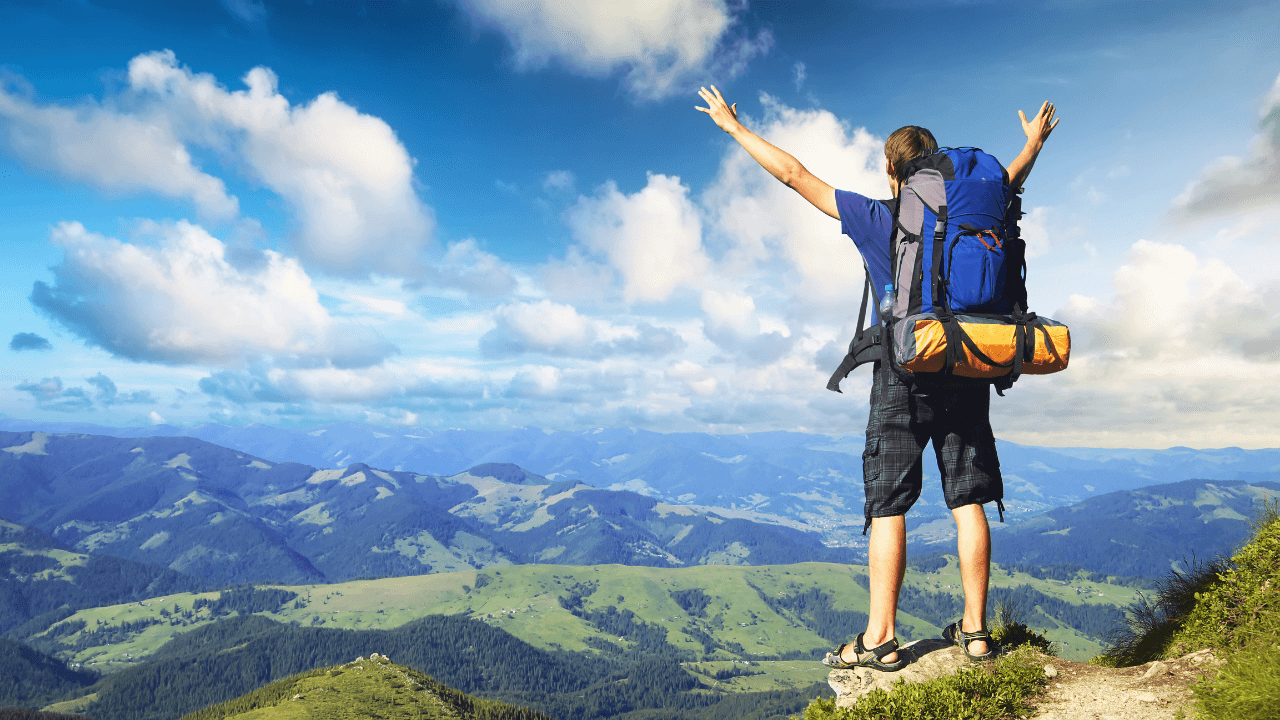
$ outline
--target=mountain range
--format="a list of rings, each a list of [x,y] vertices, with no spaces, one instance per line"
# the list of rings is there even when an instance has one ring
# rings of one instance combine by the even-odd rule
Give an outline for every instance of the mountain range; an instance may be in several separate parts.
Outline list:
[[[377,469],[358,462],[336,470],[269,461],[189,437],[121,438],[0,432],[0,519],[38,530],[68,549],[156,565],[194,577],[211,586],[250,582],[316,583],[371,576],[410,575],[535,562],[576,565],[613,563],[667,567],[703,564],[750,564],[853,560],[850,550],[825,547],[816,533],[673,505],[631,491],[599,489],[575,480],[552,481],[509,464],[487,464],[447,477]]]
[[[862,434],[830,435],[790,432],[720,435],[700,433],[657,433],[633,429],[604,429],[554,432],[531,428],[489,431],[382,427],[344,422],[304,429],[249,425],[242,428],[211,423],[188,428],[163,425],[132,428],[0,419],[0,429],[105,435],[120,437],[194,437],[277,463],[293,462],[329,470],[360,463],[387,470],[448,477],[488,463],[511,463],[552,481],[578,481],[596,488],[631,491],[666,503],[716,509],[721,516],[787,524],[820,532],[828,544],[861,547],[863,491],[861,473]],[[1005,506],[1011,519],[1028,517],[1099,495],[1161,483],[1200,478],[1254,481],[1280,481],[1280,449],[1195,449],[1180,447],[1158,450],[1033,447],[997,441],[1006,485]],[[934,464],[926,459],[924,493],[911,514],[913,526],[947,515]]]

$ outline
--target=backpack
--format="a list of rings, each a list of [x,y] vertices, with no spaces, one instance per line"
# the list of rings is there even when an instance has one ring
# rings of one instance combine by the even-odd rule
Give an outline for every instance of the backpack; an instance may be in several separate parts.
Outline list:
[[[1066,326],[1027,310],[1025,245],[1016,222],[1022,216],[1020,196],[1009,188],[1007,173],[995,158],[976,148],[943,148],[908,162],[905,179],[894,207],[889,241],[893,284],[886,289],[888,311],[879,326],[864,329],[867,301],[873,290],[868,272],[856,334],[843,361],[828,383],[828,389],[840,392],[838,383],[860,364],[879,360],[907,381],[957,386],[977,382],[994,383],[1000,395],[1023,374],[1045,374],[1065,369],[1069,358],[1070,335]]]

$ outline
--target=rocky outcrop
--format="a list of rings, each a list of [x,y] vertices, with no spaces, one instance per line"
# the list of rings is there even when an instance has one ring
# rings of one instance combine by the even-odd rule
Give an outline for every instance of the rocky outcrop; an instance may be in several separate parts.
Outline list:
[[[894,682],[917,683],[952,674],[968,661],[959,647],[939,639],[924,639],[907,644],[900,649],[899,653],[908,659],[908,665],[897,672],[886,672],[868,668],[857,668],[849,670],[833,670],[828,677],[828,683],[837,694],[837,708],[850,707],[857,699],[876,689],[891,690]]]

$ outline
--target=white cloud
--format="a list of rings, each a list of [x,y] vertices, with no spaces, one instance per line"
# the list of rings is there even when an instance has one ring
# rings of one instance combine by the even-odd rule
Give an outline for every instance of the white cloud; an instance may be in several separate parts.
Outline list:
[[[99,189],[113,193],[153,192],[169,198],[190,200],[202,216],[214,220],[227,220],[238,215],[238,200],[228,194],[223,182],[196,167],[188,150],[164,114],[126,114],[91,103],[77,107],[43,106],[21,96],[5,85],[0,85],[0,132],[9,151],[25,162],[69,179],[88,183]]]
[[[624,326],[583,316],[573,307],[543,299],[537,303],[517,302],[499,306],[494,312],[496,326],[480,339],[480,349],[486,356],[499,357],[530,352],[577,357],[601,357],[614,354],[663,355],[680,348],[683,342],[675,333],[643,322]]]
[[[293,205],[300,227],[294,246],[304,261],[334,274],[355,277],[374,272],[395,276],[415,275],[423,271],[422,252],[430,238],[434,221],[413,190],[413,161],[390,127],[381,119],[361,113],[331,93],[324,93],[305,105],[294,106],[278,92],[276,75],[264,66],[251,69],[242,79],[248,89],[229,92],[210,74],[197,74],[179,65],[171,50],[140,55],[130,62],[128,73],[131,88],[173,119],[188,141],[234,153],[254,176]]]
[[[349,404],[378,403],[416,398],[474,401],[487,397],[490,377],[464,363],[448,359],[419,358],[411,360],[390,360],[375,366],[360,368],[347,368],[331,366],[284,368],[258,364],[245,371],[217,371],[200,380],[199,387],[205,394],[240,404],[259,402],[283,403],[306,402]]]
[[[1047,228],[1047,222],[1050,210],[1046,207],[1035,207],[1025,214],[1018,224],[1019,230],[1022,238],[1026,244],[1026,258],[1032,258],[1039,257],[1049,252],[1051,245],[1049,234]]]
[[[705,368],[698,364],[688,360],[682,360],[666,370],[666,377],[677,379],[683,382],[690,392],[700,396],[712,396],[719,388],[719,383],[714,375]]]
[[[148,223],[143,229],[158,237],[159,247],[135,245],[88,232],[81,224],[64,222],[54,228],[50,240],[66,252],[61,264],[54,267],[55,285],[36,282],[31,298],[36,307],[88,342],[126,359],[174,364],[239,365],[269,355],[283,362],[330,363],[358,368],[378,363],[397,350],[369,328],[335,320],[323,306],[310,280],[297,261],[267,250],[254,268],[236,268],[227,262],[225,245],[198,226],[183,221],[163,225]]]
[[[839,222],[825,215],[762,169],[750,156],[734,144],[724,158],[717,179],[700,199],[714,220],[714,229],[730,246],[720,265],[723,273],[735,277],[744,276],[761,264],[770,264],[770,283],[803,306],[833,311],[851,306],[863,282],[863,263],[853,243],[841,233]],[[765,94],[760,95],[766,112],[763,121],[743,120],[761,136],[795,156],[810,171],[833,187],[879,198],[891,197],[884,168],[883,141],[861,128],[851,129],[826,110],[796,110]],[[785,283],[771,278],[784,273]]]
[[[760,323],[755,314],[756,307],[753,299],[747,295],[731,292],[720,292],[713,289],[702,292],[701,307],[705,314],[709,325],[726,329],[740,336],[752,336],[759,333]]]
[[[1211,165],[1173,201],[1175,211],[1197,215],[1227,212],[1270,204],[1280,201],[1280,77],[1278,77],[1261,107],[1261,132],[1251,140],[1248,157],[1223,157]]]
[[[574,239],[586,247],[604,255],[622,277],[625,302],[661,302],[667,300],[680,287],[698,285],[711,265],[702,247],[702,228],[698,212],[688,197],[688,188],[682,185],[678,177],[650,173],[646,187],[631,195],[622,194],[613,182],[608,183],[593,197],[582,197],[566,216]]]
[[[805,63],[797,61],[793,66],[794,76],[794,83],[797,91],[799,91],[803,85],[807,77],[806,68]]]
[[[1274,429],[1280,421],[1280,387],[1266,380],[1280,372],[1280,283],[1249,284],[1221,260],[1202,258],[1183,246],[1143,240],[1134,244],[1125,262],[1113,275],[1114,295],[1109,299],[1075,296],[1054,315],[1072,327],[1073,344],[1070,368],[1049,378],[1024,377],[1004,400],[993,402],[993,411],[1003,416],[996,434],[1017,441],[1059,445],[1166,446],[1177,444],[1195,446],[1274,444]],[[1034,425],[1025,421],[1034,414]]]
[[[753,38],[733,35],[734,14],[742,8],[721,0],[623,0],[602,3],[591,0],[457,0],[476,22],[500,30],[513,45],[517,66],[534,70],[554,61],[575,72],[591,76],[605,76],[622,69],[627,87],[637,96],[646,99],[664,98],[687,89],[692,81],[714,75],[722,82],[741,73],[753,57],[767,53],[773,43],[769,30],[762,30]]]

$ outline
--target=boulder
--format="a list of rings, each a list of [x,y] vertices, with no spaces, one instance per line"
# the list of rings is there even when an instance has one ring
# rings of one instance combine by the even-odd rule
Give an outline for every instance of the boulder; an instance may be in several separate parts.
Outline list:
[[[836,704],[838,708],[848,708],[859,698],[875,689],[891,690],[895,682],[917,683],[952,674],[968,662],[960,647],[939,639],[923,639],[908,644],[900,648],[898,652],[908,660],[907,666],[896,672],[886,672],[868,668],[856,668],[848,670],[833,670],[828,677],[828,683],[837,695]]]

